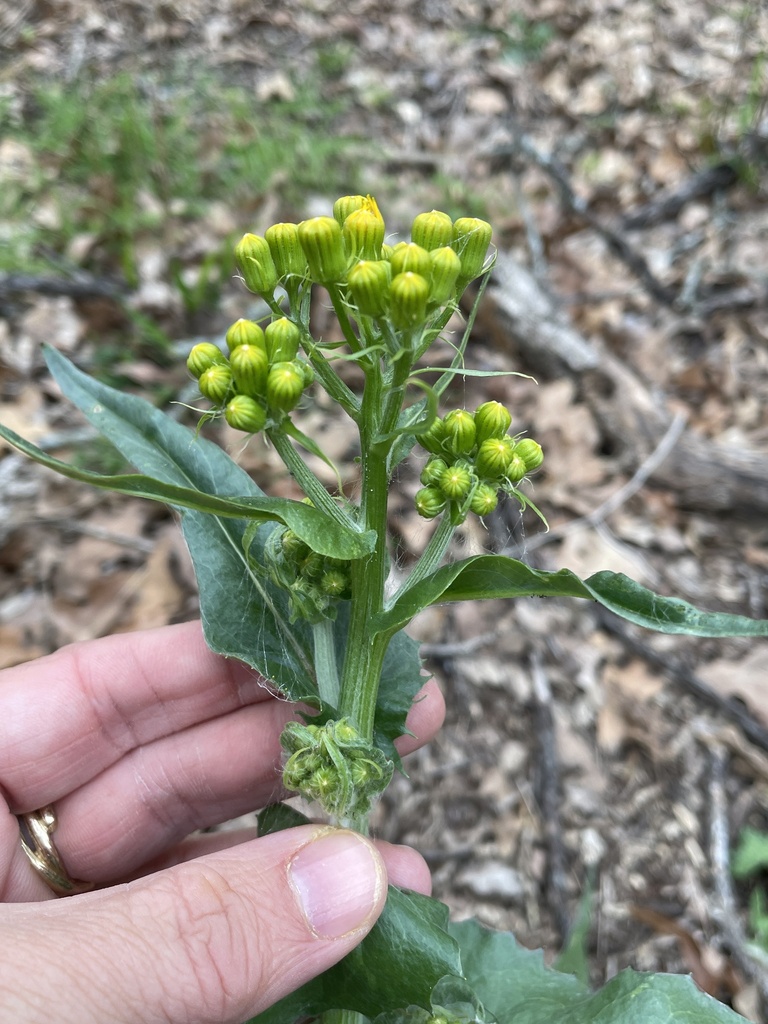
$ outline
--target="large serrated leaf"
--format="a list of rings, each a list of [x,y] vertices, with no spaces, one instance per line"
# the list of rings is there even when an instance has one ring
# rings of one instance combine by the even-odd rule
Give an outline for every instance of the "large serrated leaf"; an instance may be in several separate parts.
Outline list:
[[[464,976],[487,1008],[494,1014],[501,1024],[608,1024],[745,1024],[743,1018],[696,988],[689,977],[675,975],[657,975],[624,970],[596,993],[591,993],[574,977],[545,967],[541,951],[533,952],[519,946],[511,934],[489,931],[474,920],[450,925],[450,932],[459,942]]]
[[[457,942],[447,933],[448,909],[432,898],[390,886],[385,909],[372,930],[360,944],[338,964],[259,1015],[249,1024],[289,1024],[302,1018],[319,1016],[327,1010],[339,1009],[354,1010],[370,1018],[403,1005],[414,1004],[429,1007],[432,990],[439,980],[447,975],[461,975],[461,966]]]
[[[424,607],[443,602],[531,596],[593,599],[620,616],[634,623],[660,632],[711,637],[727,636],[768,637],[768,620],[759,620],[733,614],[704,612],[682,600],[658,595],[622,574],[600,571],[583,581],[568,569],[551,572],[534,569],[520,561],[500,555],[479,555],[445,566],[410,588],[374,621],[375,628],[385,631],[402,628]]]

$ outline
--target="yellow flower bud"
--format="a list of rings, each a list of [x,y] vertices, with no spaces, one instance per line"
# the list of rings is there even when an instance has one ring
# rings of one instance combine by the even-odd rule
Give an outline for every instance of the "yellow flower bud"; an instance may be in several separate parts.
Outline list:
[[[453,224],[449,215],[440,211],[432,210],[432,211],[419,214],[414,220],[411,232],[412,241],[428,251],[434,250],[441,247],[450,246],[453,238]]]
[[[459,256],[461,261],[461,280],[467,282],[481,274],[484,266],[492,236],[492,228],[488,222],[475,218],[460,218],[454,223],[452,246]]]
[[[528,438],[524,438],[517,443],[514,450],[515,454],[524,461],[528,473],[540,466],[544,460],[544,456],[542,448],[535,440]]]
[[[385,311],[388,295],[391,272],[390,264],[383,260],[362,260],[351,268],[347,277],[347,282],[350,294],[359,312],[364,315],[376,317],[382,315]]]
[[[426,310],[429,288],[426,280],[421,275],[411,272],[397,274],[393,279],[390,286],[390,309],[392,321],[395,327],[399,329],[406,329],[421,325],[426,318]]]
[[[511,424],[511,415],[504,405],[495,401],[489,401],[479,406],[475,413],[475,422],[477,433],[476,442],[480,444],[490,438],[503,438],[507,433]]]
[[[225,364],[227,360],[216,344],[204,342],[195,345],[191,350],[187,359],[187,367],[190,373],[197,379],[208,369],[215,364]]]
[[[425,249],[414,243],[402,242],[395,246],[390,259],[393,275],[409,272],[416,273],[428,280],[431,273],[432,266],[429,254]]]
[[[316,217],[301,222],[298,227],[299,239],[309,265],[309,274],[312,280],[325,284],[334,283],[343,280],[347,266],[347,260],[344,249],[341,227],[335,218],[323,217]]]
[[[269,371],[266,386],[266,395],[268,404],[271,408],[286,412],[290,411],[298,404],[304,389],[304,382],[302,372],[292,360],[273,364]]]
[[[472,485],[472,477],[470,471],[462,466],[455,465],[447,468],[441,475],[439,483],[439,489],[449,500],[461,500],[468,495]]]
[[[512,483],[520,482],[526,474],[527,468],[524,459],[515,452],[512,456],[506,467],[505,474],[506,478]]]
[[[438,486],[442,475],[448,467],[445,461],[437,455],[428,460],[420,476],[420,482],[426,486]]]
[[[231,354],[230,361],[236,385],[239,392],[252,397],[263,396],[265,392],[269,364],[265,350],[258,345],[238,345]]]
[[[299,241],[297,224],[292,223],[278,223],[267,229],[265,235],[279,279],[291,276],[304,277],[307,271],[307,261]]]
[[[300,329],[296,324],[286,317],[282,317],[272,322],[266,327],[265,334],[266,351],[270,363],[289,361],[293,360],[298,353],[300,337]]]
[[[254,434],[262,430],[266,422],[266,409],[252,397],[243,394],[234,396],[225,407],[225,418],[228,424],[235,429]]]
[[[200,377],[198,383],[201,394],[216,405],[223,404],[232,387],[232,370],[227,363],[213,365],[203,372]]]
[[[489,514],[494,511],[498,503],[497,489],[492,485],[485,483],[481,483],[477,485],[472,497],[470,504],[470,510],[477,515],[482,517]]]
[[[424,487],[417,492],[414,499],[415,506],[419,515],[426,519],[432,519],[445,510],[447,502],[444,494],[436,487]]]
[[[348,256],[364,260],[379,260],[385,232],[385,226],[382,219],[366,208],[362,208],[351,213],[344,222],[342,232]]]
[[[335,201],[333,208],[333,216],[341,227],[349,215],[355,211],[364,208],[366,201],[366,197],[359,195],[341,197]]]
[[[447,448],[447,433],[444,421],[438,417],[433,422],[428,430],[418,436],[418,440],[422,447],[433,454],[440,455],[444,455]]]
[[[266,297],[271,297],[278,282],[278,277],[269,245],[265,238],[254,234],[246,233],[235,248],[235,259],[247,287],[253,292]]]
[[[480,444],[475,461],[475,468],[480,477],[492,480],[499,479],[506,474],[507,467],[514,453],[514,443],[510,437],[489,437]]]
[[[431,266],[429,302],[440,306],[456,297],[456,286],[461,267],[461,261],[452,248],[446,246],[432,250],[429,254]]]
[[[245,344],[258,346],[266,351],[264,337],[264,333],[261,327],[255,322],[241,318],[232,325],[226,333],[226,342],[230,353],[239,346]]]
[[[461,409],[450,412],[444,419],[448,449],[455,455],[468,455],[475,445],[476,431],[473,414],[466,410]]]

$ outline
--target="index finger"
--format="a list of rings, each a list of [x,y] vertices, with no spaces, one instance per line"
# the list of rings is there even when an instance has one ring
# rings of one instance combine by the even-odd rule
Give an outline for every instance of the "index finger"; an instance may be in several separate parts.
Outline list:
[[[54,800],[91,779],[131,749],[228,712],[273,697],[261,676],[243,663],[216,655],[205,645],[199,621],[134,633],[120,634],[68,646],[47,657],[0,672],[0,782],[12,807],[29,809]]]

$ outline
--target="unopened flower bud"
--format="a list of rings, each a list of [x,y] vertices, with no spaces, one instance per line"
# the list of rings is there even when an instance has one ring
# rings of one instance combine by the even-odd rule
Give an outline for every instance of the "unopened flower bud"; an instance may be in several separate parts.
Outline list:
[[[195,378],[199,379],[203,373],[215,364],[225,364],[227,360],[216,344],[204,342],[193,346],[187,359],[187,367],[189,371]]]
[[[331,597],[341,597],[348,593],[349,589],[349,577],[343,572],[337,569],[330,569],[323,574],[320,580],[320,587],[323,592]]]
[[[304,360],[300,359],[296,359],[292,361],[300,370],[303,380],[305,389],[315,382],[315,371],[311,364]]]
[[[381,259],[384,260],[390,261],[392,255],[394,251],[394,247],[387,243],[383,243],[381,251]]]
[[[526,474],[527,468],[524,460],[520,455],[515,452],[506,466],[505,473],[506,478],[512,483],[520,482]]]
[[[461,500],[467,496],[472,486],[472,477],[469,469],[455,465],[446,469],[441,476],[439,484],[440,491],[450,500]]]
[[[426,432],[418,435],[418,440],[422,447],[432,454],[440,455],[444,455],[446,451],[447,433],[444,420],[437,417]]]
[[[343,224],[342,232],[348,256],[365,260],[376,260],[380,258],[382,244],[384,239],[385,227],[383,220],[375,215],[372,211],[364,207],[350,214],[345,220]]]
[[[297,564],[305,559],[310,551],[308,545],[302,540],[291,530],[285,530],[281,537],[281,544],[282,550],[286,558]]]
[[[436,487],[424,487],[417,492],[414,499],[415,506],[419,515],[426,519],[432,519],[445,510],[447,502],[444,495],[441,490]]]
[[[447,246],[432,250],[429,254],[431,267],[429,301],[437,305],[442,305],[456,297],[456,285],[461,269],[461,261],[453,249]]]
[[[484,516],[489,514],[494,511],[498,503],[497,489],[492,485],[485,483],[479,483],[475,489],[470,504],[470,510],[475,514],[479,516]]]
[[[461,261],[461,280],[470,281],[479,275],[483,269],[492,236],[492,228],[488,222],[475,218],[460,218],[454,223],[452,245],[459,256]]]
[[[292,361],[288,361],[274,364],[269,370],[266,385],[266,395],[268,404],[271,408],[286,412],[291,410],[298,404],[304,389],[304,382],[302,373]]]
[[[426,309],[429,291],[429,287],[425,278],[415,272],[404,272],[396,275],[393,279],[390,286],[390,309],[392,321],[395,327],[399,329],[405,329],[418,326],[423,323],[426,318]]]
[[[377,317],[384,313],[388,296],[391,268],[388,262],[383,260],[364,260],[351,267],[347,277],[347,282],[351,296],[359,312],[363,315]]]
[[[198,383],[201,394],[216,405],[223,404],[232,387],[232,371],[229,365],[225,363],[216,364],[210,367],[201,374]]]
[[[254,434],[262,430],[266,422],[266,410],[259,402],[247,395],[237,395],[230,400],[225,409],[225,418],[228,424],[235,429]]]
[[[393,275],[409,272],[416,273],[428,280],[431,272],[431,263],[428,251],[415,243],[401,242],[394,249],[390,258]]]
[[[255,345],[266,351],[263,329],[253,321],[240,318],[227,330],[225,338],[230,353],[242,344]]]
[[[544,459],[543,449],[535,440],[528,438],[524,438],[515,445],[515,454],[522,458],[526,466],[527,473],[541,466]]]
[[[343,226],[344,222],[351,213],[364,207],[366,199],[367,198],[361,195],[339,197],[334,203],[333,210],[333,214],[339,225]]]
[[[339,774],[334,766],[322,766],[306,781],[305,790],[308,795],[326,806],[339,786]]]
[[[297,325],[286,317],[282,317],[268,324],[265,331],[266,352],[270,363],[289,361],[293,360],[298,353],[300,337],[300,330]]]
[[[322,574],[324,567],[324,561],[323,556],[316,552],[310,551],[302,561],[300,567],[300,571],[301,575],[308,579],[316,579]]]
[[[293,223],[279,223],[272,226],[265,231],[265,235],[279,279],[283,279],[292,276],[304,277],[307,271],[307,261],[300,243],[298,233],[298,226]]]
[[[439,482],[443,474],[448,467],[445,461],[439,457],[434,457],[429,459],[420,476],[420,482],[426,486],[439,486]]]
[[[463,408],[450,412],[444,419],[448,448],[455,455],[468,455],[475,445],[476,431],[473,414]]]
[[[278,282],[278,276],[268,242],[263,237],[247,232],[235,247],[235,259],[247,287],[253,292],[266,297],[271,297]]]
[[[503,438],[507,433],[511,424],[511,415],[504,405],[495,401],[489,401],[479,406],[475,413],[475,423],[477,431],[477,443],[480,444],[490,438]]]
[[[238,345],[231,354],[230,359],[232,370],[237,388],[240,393],[254,397],[264,395],[269,365],[267,355],[263,348],[256,345]]]
[[[298,227],[299,239],[307,259],[311,279],[322,284],[336,283],[345,277],[347,263],[340,224],[332,217],[316,217],[301,222]]]
[[[510,437],[492,437],[483,441],[479,446],[475,460],[475,467],[479,477],[491,480],[500,479],[505,473],[510,460],[514,452],[514,443]]]
[[[434,210],[417,215],[413,223],[411,233],[412,241],[428,251],[450,245],[453,238],[453,224],[449,215],[439,211]]]

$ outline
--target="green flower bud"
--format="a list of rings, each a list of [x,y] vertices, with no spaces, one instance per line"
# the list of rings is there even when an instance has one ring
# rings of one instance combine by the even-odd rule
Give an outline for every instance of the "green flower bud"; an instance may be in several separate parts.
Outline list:
[[[265,334],[266,351],[270,363],[289,361],[293,360],[298,353],[300,337],[300,328],[285,316],[272,322],[266,327]]]
[[[389,262],[394,251],[394,246],[384,243],[381,249],[381,259]]]
[[[196,344],[190,351],[186,364],[189,371],[195,378],[199,379],[203,373],[215,364],[225,364],[227,360],[216,344],[204,342]]]
[[[266,351],[263,329],[256,323],[242,318],[230,326],[226,333],[226,342],[230,353],[239,346],[244,344],[257,346]]]
[[[292,530],[288,529],[282,534],[281,541],[282,550],[286,558],[297,564],[305,559],[310,551],[308,545],[295,534]]]
[[[335,793],[339,786],[339,772],[332,766],[325,766],[318,769],[306,782],[305,787],[307,794],[320,802],[325,806]]]
[[[347,266],[347,260],[344,249],[341,228],[335,218],[323,217],[316,217],[301,222],[298,227],[299,240],[308,261],[310,278],[322,284],[339,282],[344,278]]]
[[[415,243],[402,242],[395,246],[390,259],[393,275],[409,272],[417,274],[428,280],[431,273],[431,262],[428,251]]]
[[[486,483],[480,483],[476,487],[471,499],[470,506],[470,510],[477,515],[482,517],[489,514],[494,511],[498,503],[497,491],[496,487]]]
[[[492,228],[488,222],[475,218],[460,218],[453,224],[453,239],[452,246],[459,256],[461,261],[461,280],[470,281],[479,275],[483,269],[492,236]]]
[[[441,419],[438,416],[427,431],[417,436],[419,442],[423,448],[433,454],[444,455],[447,447],[447,433],[445,422]]]
[[[300,370],[304,384],[305,389],[315,382],[315,372],[312,366],[306,361],[301,359],[292,360]]]
[[[250,291],[266,297],[271,297],[278,282],[278,276],[269,246],[265,238],[248,232],[235,247],[235,259],[246,285]]]
[[[421,483],[426,486],[439,486],[439,482],[444,471],[448,468],[446,463],[442,458],[434,457],[429,459],[420,476]]]
[[[203,372],[200,377],[198,383],[201,394],[216,405],[220,405],[224,403],[232,387],[232,371],[229,365],[225,363],[213,365]]]
[[[428,251],[432,251],[441,247],[450,246],[453,238],[453,224],[449,215],[439,211],[434,210],[419,214],[414,220],[411,232],[412,241]]]
[[[254,434],[262,430],[266,422],[266,410],[259,402],[247,395],[235,395],[225,407],[225,418],[228,424],[235,429]]]
[[[433,519],[445,509],[447,503],[444,495],[442,491],[436,487],[429,487],[421,488],[416,494],[414,500],[415,506],[419,515],[427,519]]]
[[[511,424],[511,415],[504,405],[495,401],[489,401],[479,406],[475,413],[475,423],[477,431],[477,443],[480,444],[490,438],[503,438],[507,433]]]
[[[279,223],[272,226],[265,231],[265,235],[279,279],[291,276],[305,277],[307,271],[307,261],[300,243],[298,233],[298,226],[293,223]]]
[[[333,208],[333,216],[341,227],[347,218],[351,213],[364,207],[366,202],[366,197],[359,195],[341,197],[335,201]]]
[[[469,470],[464,467],[455,465],[446,469],[441,476],[439,484],[440,491],[450,500],[461,500],[467,496],[472,486],[472,476]]]
[[[527,472],[527,468],[524,459],[515,451],[506,467],[505,474],[506,478],[512,483],[516,483],[523,479]]]
[[[382,260],[362,260],[352,267],[348,273],[347,280],[350,294],[360,313],[367,316],[379,317],[384,313],[388,297],[391,269],[389,262]]]
[[[515,447],[515,454],[522,458],[526,466],[527,473],[541,466],[544,459],[543,449],[535,440],[528,438],[524,438],[517,443]]]
[[[452,248],[445,246],[431,251],[429,255],[431,266],[429,302],[441,306],[456,296],[456,285],[461,269],[461,261]]]
[[[444,419],[448,449],[455,455],[469,455],[475,445],[476,431],[473,414],[462,408],[451,412]]]
[[[421,325],[426,318],[426,309],[429,291],[429,286],[423,276],[413,272],[403,272],[394,277],[390,286],[390,309],[392,321],[395,327],[399,329],[406,329]]]
[[[328,569],[322,576],[320,580],[320,586],[322,591],[329,596],[338,598],[343,597],[349,593],[349,577],[343,571],[336,569]]]
[[[304,389],[304,382],[302,373],[293,362],[287,361],[274,364],[269,370],[266,385],[266,395],[268,404],[271,408],[286,412],[292,410],[297,404],[300,399]]]
[[[324,561],[323,556],[314,551],[310,551],[300,564],[300,574],[306,578],[313,580],[318,578],[322,574],[324,567]]]
[[[237,346],[231,354],[230,361],[235,382],[240,393],[252,397],[264,395],[266,387],[267,377],[269,367],[267,355],[263,348],[250,344]]]
[[[381,252],[381,247],[384,239],[385,227],[383,219],[375,214],[370,210],[364,207],[351,213],[344,221],[342,231],[347,253],[349,256],[365,260],[379,260]]]
[[[476,471],[480,477],[492,480],[499,479],[506,474],[506,469],[514,452],[514,443],[510,437],[493,437],[487,439],[480,444],[475,461]]]

